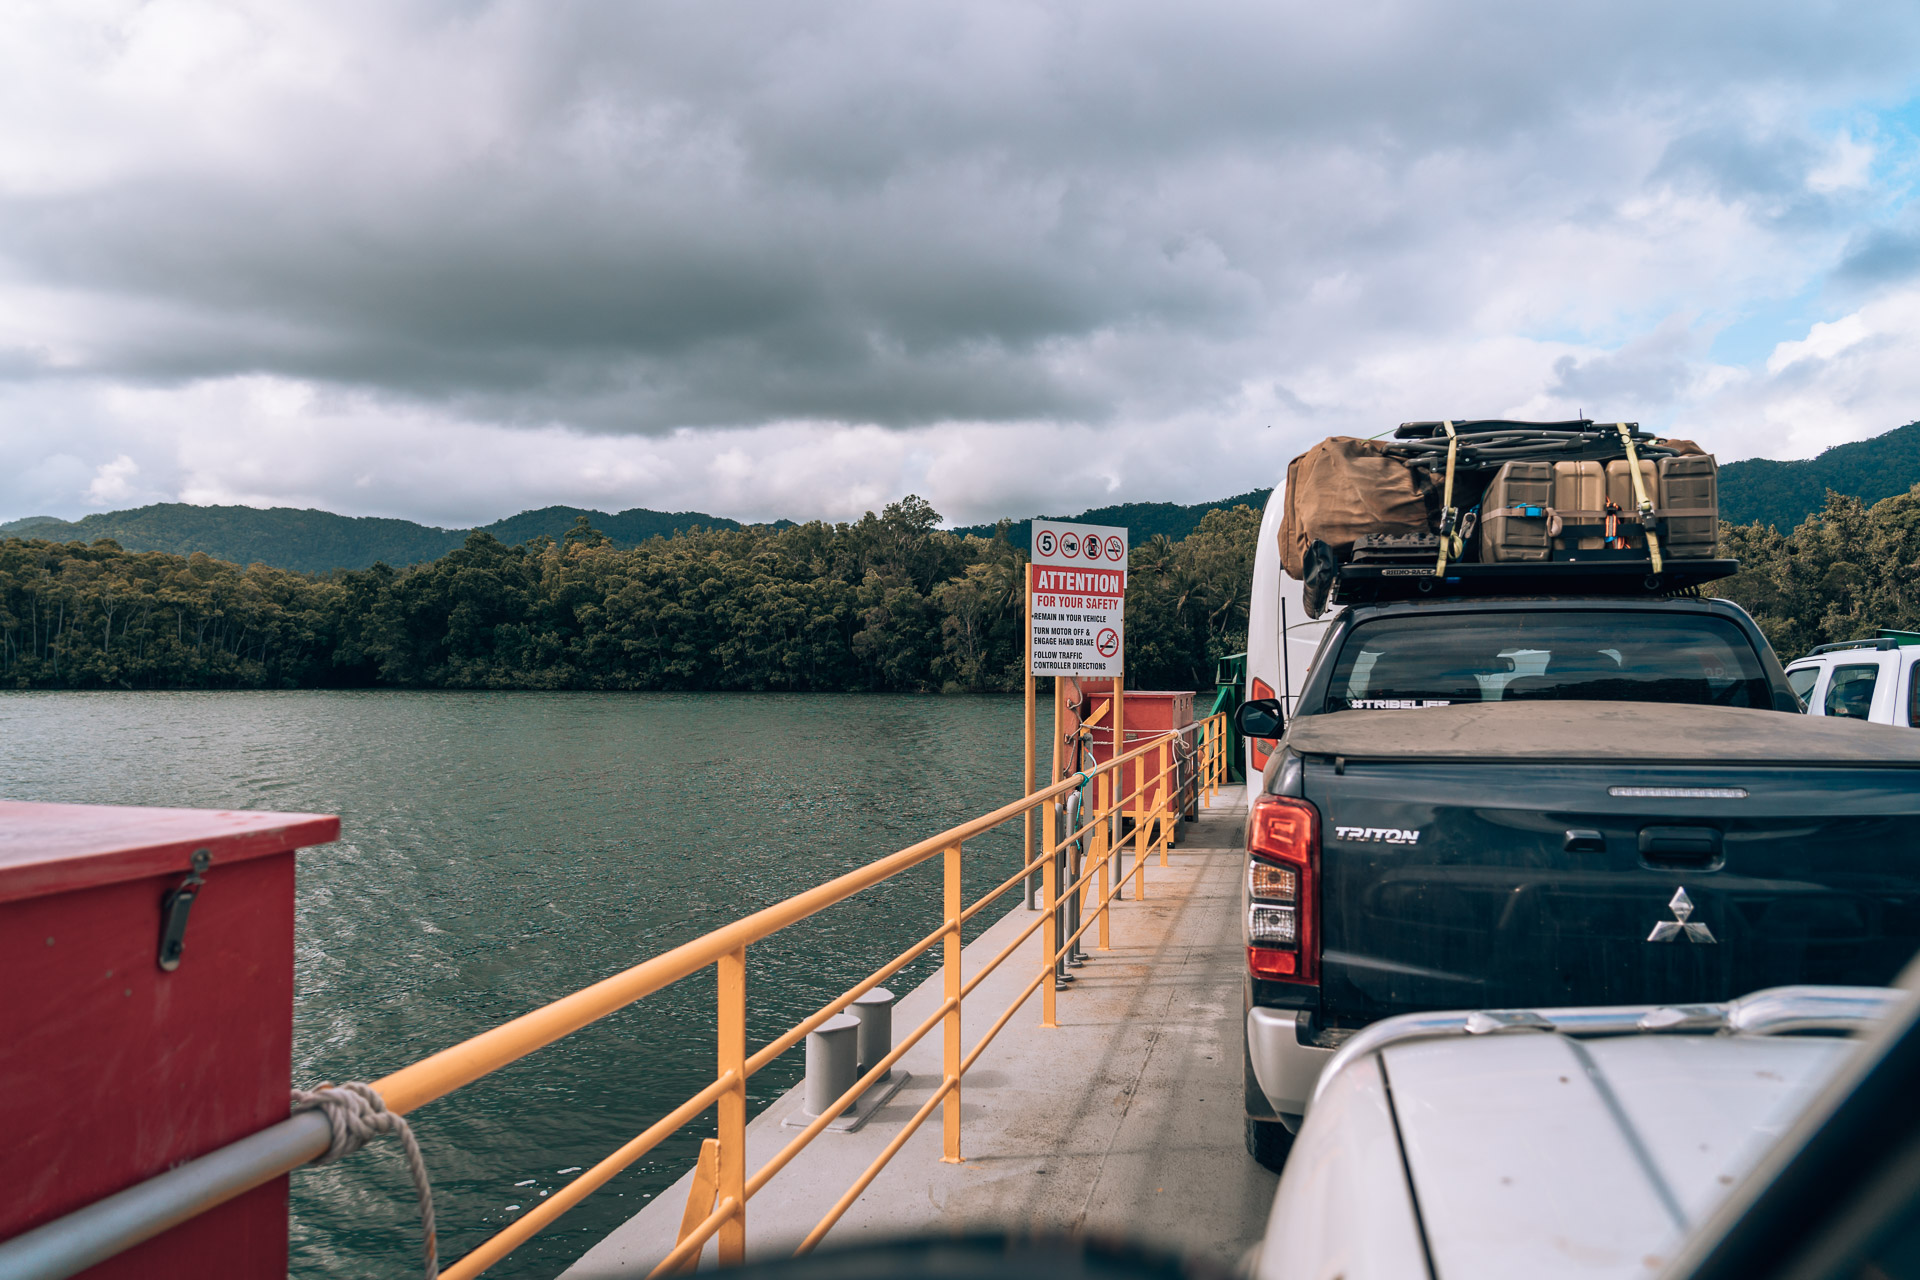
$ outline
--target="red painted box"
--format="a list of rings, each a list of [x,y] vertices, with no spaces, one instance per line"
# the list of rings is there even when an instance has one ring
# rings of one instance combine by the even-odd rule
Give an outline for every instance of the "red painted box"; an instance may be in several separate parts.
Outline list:
[[[0,1198],[0,1239],[7,1239],[287,1117],[292,1025],[295,850],[337,839],[338,818],[318,815],[0,802],[0,968],[5,1037],[0,1043],[0,1131],[7,1135],[9,1195]],[[286,1277],[288,1258],[286,1178],[264,1185],[86,1272],[89,1278]],[[203,849],[207,866],[188,913],[176,969],[160,967],[164,910]]]
[[[1124,731],[1129,749],[1168,731],[1192,724],[1195,694],[1191,691],[1145,691],[1127,690],[1124,695]],[[1112,743],[1113,717],[1110,707],[1092,727],[1091,745],[1095,763],[1103,763],[1113,758]],[[1112,682],[1107,680],[1084,680],[1079,682],[1089,716],[1096,714],[1112,700]],[[1151,780],[1162,767],[1152,754],[1123,769],[1129,776],[1123,785],[1130,789],[1139,785],[1141,763],[1149,765],[1143,776]],[[1191,749],[1183,744],[1179,749],[1184,753]]]

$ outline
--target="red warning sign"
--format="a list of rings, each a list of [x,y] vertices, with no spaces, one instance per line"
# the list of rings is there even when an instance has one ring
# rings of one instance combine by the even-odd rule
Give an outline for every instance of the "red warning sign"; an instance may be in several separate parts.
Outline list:
[[[1124,613],[1128,544],[1126,528],[1072,525],[1035,520],[1031,531],[1032,564],[1029,569],[1029,607],[1033,674],[1114,677],[1124,671]]]

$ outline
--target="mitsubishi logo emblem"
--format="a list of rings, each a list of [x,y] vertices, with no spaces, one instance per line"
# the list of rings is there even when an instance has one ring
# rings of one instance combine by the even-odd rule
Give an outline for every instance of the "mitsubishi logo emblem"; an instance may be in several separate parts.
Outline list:
[[[1645,941],[1652,942],[1671,942],[1684,935],[1690,943],[1714,944],[1718,941],[1705,923],[1689,921],[1694,905],[1683,887],[1679,887],[1668,905],[1676,919],[1658,921]]]

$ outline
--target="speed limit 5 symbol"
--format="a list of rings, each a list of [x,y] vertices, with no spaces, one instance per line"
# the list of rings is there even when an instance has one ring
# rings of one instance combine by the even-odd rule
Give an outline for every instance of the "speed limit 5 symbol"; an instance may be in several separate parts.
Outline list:
[[[1096,650],[1103,657],[1111,658],[1118,652],[1119,644],[1119,636],[1113,628],[1103,628],[1096,637]]]
[[[1056,547],[1056,541],[1054,533],[1050,530],[1043,530],[1038,536],[1036,543],[1038,551],[1043,555],[1052,555]]]

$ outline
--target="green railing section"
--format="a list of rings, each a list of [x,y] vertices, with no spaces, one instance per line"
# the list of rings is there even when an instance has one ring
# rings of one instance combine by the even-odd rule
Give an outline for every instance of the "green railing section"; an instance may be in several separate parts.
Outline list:
[[[1244,770],[1245,754],[1244,739],[1234,722],[1234,713],[1243,700],[1243,691],[1245,687],[1247,654],[1240,653],[1221,657],[1216,664],[1216,694],[1207,715],[1225,715],[1229,742],[1228,776],[1233,783],[1245,782]]]

